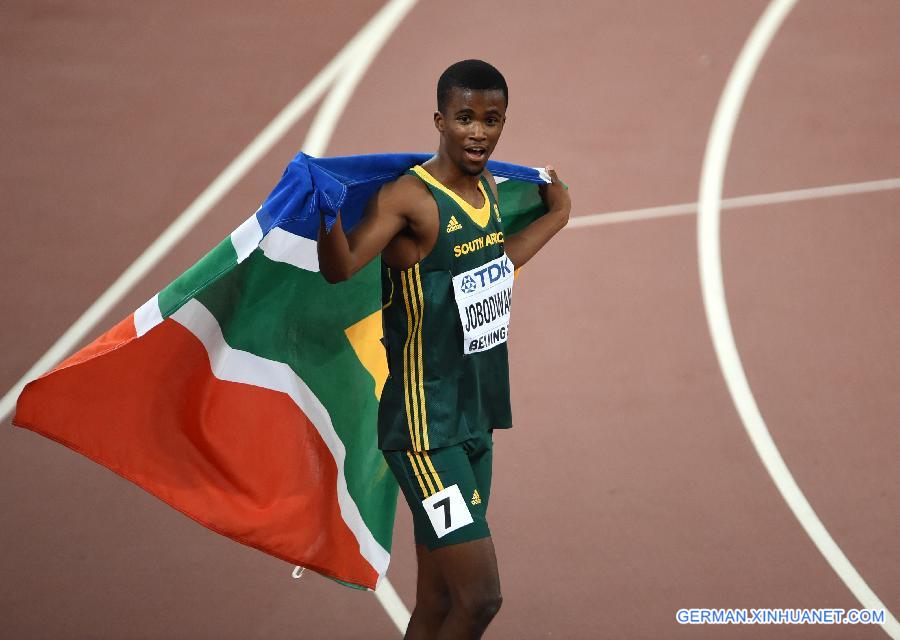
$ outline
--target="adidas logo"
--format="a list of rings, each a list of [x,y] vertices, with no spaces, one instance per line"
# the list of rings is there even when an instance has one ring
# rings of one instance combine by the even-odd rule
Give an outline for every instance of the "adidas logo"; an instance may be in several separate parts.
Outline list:
[[[472,505],[476,505],[481,504],[481,498],[476,488],[470,501]]]
[[[497,204],[495,202],[494,206],[494,210],[497,222],[501,222],[501,219],[499,209]]]
[[[455,217],[455,215],[452,215],[446,228],[446,232],[449,233],[462,229],[462,226]]]

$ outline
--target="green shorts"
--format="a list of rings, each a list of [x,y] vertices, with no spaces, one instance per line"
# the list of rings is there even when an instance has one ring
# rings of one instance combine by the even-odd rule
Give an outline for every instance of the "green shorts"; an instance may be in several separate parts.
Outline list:
[[[486,517],[491,484],[493,439],[491,430],[455,445],[419,452],[399,450],[384,450],[383,454],[399,484],[413,515],[415,542],[427,546],[429,550],[491,536]]]

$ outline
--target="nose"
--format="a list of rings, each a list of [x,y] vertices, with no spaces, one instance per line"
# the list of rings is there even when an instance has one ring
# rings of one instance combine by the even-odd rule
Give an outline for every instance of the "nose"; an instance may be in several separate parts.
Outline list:
[[[474,141],[483,141],[487,139],[485,128],[481,122],[476,120],[470,130],[469,137]]]

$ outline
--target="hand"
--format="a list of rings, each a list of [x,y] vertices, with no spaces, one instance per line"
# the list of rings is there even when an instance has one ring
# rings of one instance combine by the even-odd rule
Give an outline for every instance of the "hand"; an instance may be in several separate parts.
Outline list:
[[[549,184],[541,184],[539,188],[543,200],[548,209],[548,213],[557,213],[568,219],[569,214],[571,207],[571,200],[567,188],[558,177],[555,170],[552,166],[547,166],[546,170],[550,177],[552,182]]]
[[[539,187],[541,197],[548,210],[546,214],[530,222],[525,228],[510,236],[505,236],[504,250],[517,268],[521,267],[537,253],[553,236],[567,225],[569,218],[571,206],[571,201],[567,188],[558,177],[552,166],[547,166],[546,170],[552,180],[550,184],[543,183]]]

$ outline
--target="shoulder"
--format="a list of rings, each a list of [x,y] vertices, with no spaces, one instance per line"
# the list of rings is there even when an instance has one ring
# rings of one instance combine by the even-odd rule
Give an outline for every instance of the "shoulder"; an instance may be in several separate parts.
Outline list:
[[[423,203],[428,203],[432,201],[431,193],[425,183],[414,175],[404,174],[395,180],[385,183],[378,192],[378,197],[383,202],[402,209],[407,212],[420,208]]]
[[[403,201],[404,200],[414,201],[430,194],[424,182],[415,175],[405,174],[392,181],[384,184],[379,190],[379,194],[386,198]]]
[[[404,174],[396,179],[381,186],[374,196],[370,200],[367,207],[369,215],[375,218],[384,218],[401,217],[408,223],[416,223],[424,216],[431,216],[437,208],[436,203],[428,188],[423,181],[414,175]]]

